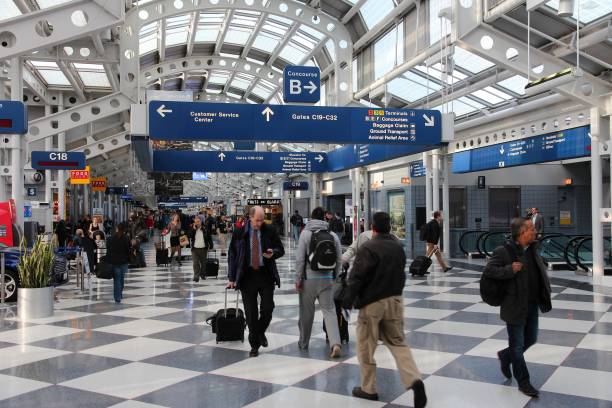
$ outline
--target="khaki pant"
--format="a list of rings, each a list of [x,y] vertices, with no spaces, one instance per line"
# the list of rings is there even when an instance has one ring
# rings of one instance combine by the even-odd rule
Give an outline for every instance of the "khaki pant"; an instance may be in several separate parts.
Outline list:
[[[228,234],[219,232],[218,235],[219,242],[220,248],[222,252],[225,252],[227,247],[227,235]]]
[[[393,296],[367,305],[359,311],[357,330],[357,355],[361,368],[361,387],[363,391],[372,394],[376,393],[376,363],[374,355],[379,339],[388,347],[396,362],[402,381],[407,389],[411,388],[414,382],[422,377],[416,365],[409,347],[405,342],[403,327],[403,316],[404,308],[402,296]]]
[[[439,249],[435,254],[437,260],[439,265],[444,269],[445,269],[449,266],[448,265],[443,258],[442,253]],[[427,243],[426,245],[426,249],[428,256],[433,250],[433,249],[436,245],[431,243]]]

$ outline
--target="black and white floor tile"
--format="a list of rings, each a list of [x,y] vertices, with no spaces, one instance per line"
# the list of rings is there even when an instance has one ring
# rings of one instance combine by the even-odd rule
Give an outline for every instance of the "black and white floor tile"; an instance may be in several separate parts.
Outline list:
[[[276,308],[268,336],[270,346],[257,358],[248,358],[249,345],[243,342],[218,344],[204,320],[223,307],[226,257],[221,258],[221,278],[193,283],[191,262],[184,262],[182,267],[150,267],[128,271],[123,304],[113,303],[111,281],[92,280],[90,292],[78,293],[73,285],[62,288],[53,318],[19,322],[13,308],[0,310],[0,407],[119,407],[123,408],[170,407],[306,407],[319,406],[352,407],[412,406],[412,392],[405,392],[390,354],[383,345],[377,350],[379,403],[351,398],[351,388],[359,383],[359,368],[355,352],[355,315],[350,328],[351,341],[339,360],[330,360],[319,313],[316,318],[309,350],[298,349],[298,299],[292,286],[293,249],[287,244],[287,255],[279,261],[284,286],[275,295]],[[431,408],[612,407],[612,297],[585,283],[553,279],[553,312],[541,317],[539,343],[525,353],[534,385],[542,389],[540,400],[530,400],[500,374],[495,352],[506,345],[506,331],[496,309],[480,302],[478,283],[481,266],[464,263],[447,275],[435,268],[427,278],[408,279],[404,293],[406,339],[424,376]],[[145,250],[148,265],[154,265],[154,249],[148,245]]]

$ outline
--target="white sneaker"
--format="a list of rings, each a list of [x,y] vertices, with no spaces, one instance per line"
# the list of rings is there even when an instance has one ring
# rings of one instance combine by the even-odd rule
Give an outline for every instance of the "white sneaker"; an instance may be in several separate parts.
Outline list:
[[[341,347],[338,345],[334,345],[332,348],[330,355],[330,358],[337,358],[341,357]]]

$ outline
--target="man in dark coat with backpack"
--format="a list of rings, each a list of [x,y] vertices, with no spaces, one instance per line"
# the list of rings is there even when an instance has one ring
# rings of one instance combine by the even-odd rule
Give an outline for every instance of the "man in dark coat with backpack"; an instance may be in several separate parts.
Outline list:
[[[280,287],[280,278],[275,260],[285,255],[285,251],[275,227],[264,224],[264,211],[262,207],[256,206],[249,210],[249,221],[244,227],[234,231],[230,245],[228,257],[228,289],[237,289],[241,291],[247,325],[249,329],[249,342],[251,346],[250,357],[258,357],[260,348],[269,346],[265,333],[272,319],[274,304],[273,298],[275,285]],[[258,308],[258,295],[261,299],[261,303]]]
[[[483,278],[498,281],[499,289],[499,299],[486,299],[486,292],[482,298],[494,304],[498,302],[501,306],[501,319],[505,321],[507,325],[509,347],[498,352],[502,373],[506,378],[511,379],[513,374],[518,383],[519,390],[530,397],[538,397],[539,391],[531,385],[529,374],[523,354],[537,341],[538,327],[538,309],[545,314],[552,309],[550,283],[543,260],[537,251],[535,227],[530,219],[515,219],[511,225],[512,241],[495,249],[483,273]],[[481,291],[486,290],[481,280]]]
[[[443,269],[444,273],[449,271],[454,268],[448,265],[445,261],[439,249],[438,244],[442,234],[442,227],[443,217],[441,211],[435,211],[432,219],[426,225],[422,227],[421,234],[421,239],[426,241],[426,252],[428,257],[431,257],[434,253],[439,264]]]

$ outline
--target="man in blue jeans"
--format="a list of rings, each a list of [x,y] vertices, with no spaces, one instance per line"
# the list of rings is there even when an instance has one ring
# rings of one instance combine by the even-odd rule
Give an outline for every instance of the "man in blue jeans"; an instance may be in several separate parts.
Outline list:
[[[538,327],[538,309],[545,313],[551,310],[551,288],[545,265],[537,250],[536,232],[531,219],[515,219],[511,226],[512,239],[504,245],[496,248],[485,269],[484,274],[491,278],[503,281],[504,297],[501,306],[501,317],[507,325],[509,347],[498,352],[502,373],[506,378],[511,379],[513,374],[518,383],[519,390],[530,397],[538,398],[539,394],[538,390],[531,385],[529,373],[523,354],[537,341]]]
[[[120,303],[123,297],[124,279],[128,269],[130,250],[130,241],[126,234],[125,224],[121,223],[117,226],[116,233],[109,238],[106,245],[106,256],[105,261],[113,266],[114,278],[114,299],[116,303]]]

